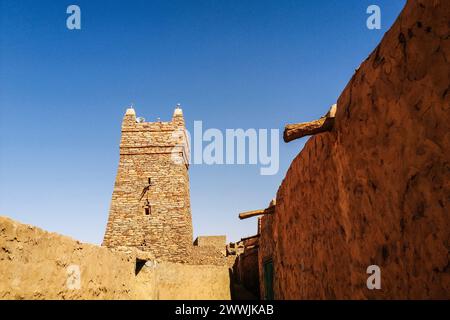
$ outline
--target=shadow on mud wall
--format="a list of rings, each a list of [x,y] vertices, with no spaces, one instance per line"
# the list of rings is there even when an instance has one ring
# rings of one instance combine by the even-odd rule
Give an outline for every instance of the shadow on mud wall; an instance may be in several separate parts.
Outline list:
[[[230,282],[230,291],[232,300],[259,300],[259,281],[257,259],[256,260],[256,265],[254,262],[252,265],[243,261],[247,258],[240,254],[236,259],[233,265],[229,270]],[[248,258],[246,262],[249,262]]]

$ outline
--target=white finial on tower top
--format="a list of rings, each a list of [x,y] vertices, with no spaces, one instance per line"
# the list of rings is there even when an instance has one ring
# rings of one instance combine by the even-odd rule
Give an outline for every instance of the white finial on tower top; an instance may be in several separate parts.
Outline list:
[[[183,114],[181,107],[181,105],[182,104],[178,103],[177,102],[176,107],[174,111],[174,114],[172,115],[176,116],[179,115],[177,116],[182,116]]]
[[[126,113],[126,115],[136,115],[133,105],[133,103],[131,103],[131,105],[127,108]]]

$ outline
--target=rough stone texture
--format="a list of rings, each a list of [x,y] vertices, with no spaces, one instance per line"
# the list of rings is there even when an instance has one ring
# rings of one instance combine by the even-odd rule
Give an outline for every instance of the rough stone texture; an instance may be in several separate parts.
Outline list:
[[[194,246],[203,247],[211,247],[215,248],[220,251],[224,255],[226,255],[226,236],[224,235],[220,235],[218,236],[198,236],[195,240],[194,242]]]
[[[423,1],[409,1],[399,17],[380,44],[356,72],[338,100],[335,128],[330,132],[312,137],[292,163],[278,191],[276,211],[273,217],[274,263],[275,277],[274,282],[275,298],[280,299],[397,299],[450,298],[450,272],[449,263],[450,219],[450,94],[449,90],[450,28],[450,0]],[[366,268],[373,263],[381,267],[381,290],[368,290]]]
[[[227,260],[225,256],[222,251],[215,247],[209,246],[204,247],[194,246],[191,253],[191,258],[188,264],[201,265],[219,265],[223,266],[228,265]]]
[[[136,274],[136,250],[128,254],[114,251],[104,247],[81,243],[65,236],[47,232],[32,226],[21,224],[5,217],[0,217],[0,299],[230,299],[230,280],[227,266],[193,265],[166,262],[150,261]],[[69,289],[68,284],[70,265],[79,265],[81,285],[79,289]]]
[[[188,261],[192,247],[192,222],[190,204],[188,166],[188,158],[189,153],[185,130],[184,118],[180,109],[176,109],[171,122],[136,122],[135,110],[130,108],[125,115],[122,124],[122,134],[120,146],[120,160],[110,208],[109,218],[103,243],[106,247],[135,247],[143,251],[150,251],[158,260],[181,262]],[[151,178],[151,185],[143,195],[143,190],[149,185],[148,178]],[[146,212],[145,207],[151,208]]]

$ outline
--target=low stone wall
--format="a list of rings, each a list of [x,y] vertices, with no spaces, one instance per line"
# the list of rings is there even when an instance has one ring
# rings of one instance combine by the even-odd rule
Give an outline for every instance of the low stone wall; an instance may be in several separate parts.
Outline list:
[[[103,247],[84,243],[28,225],[22,224],[5,217],[0,217],[0,299],[230,299],[230,283],[227,266],[191,265],[163,262],[149,262],[136,273],[136,254],[115,252]]]
[[[264,268],[264,264],[268,262],[273,260],[273,250],[275,246],[274,239],[272,224],[273,222],[273,215],[266,215],[259,218],[259,222],[258,224],[260,237],[258,243],[259,246],[258,251],[258,262],[259,274],[260,296],[261,300],[266,298],[266,294]]]
[[[230,287],[230,280],[228,266],[200,265],[192,265],[166,262],[153,264],[151,262],[142,268],[137,277],[137,292],[147,292],[151,291],[150,295],[153,299],[162,300],[177,300],[181,299],[196,300],[228,300],[231,298]]]

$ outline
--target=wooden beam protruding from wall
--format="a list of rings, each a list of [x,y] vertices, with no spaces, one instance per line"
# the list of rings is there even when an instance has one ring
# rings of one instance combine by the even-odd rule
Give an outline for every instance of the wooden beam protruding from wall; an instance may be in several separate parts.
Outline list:
[[[255,210],[243,212],[239,214],[239,217],[241,220],[256,216],[268,214],[273,214],[275,211],[276,201],[274,198],[270,203],[268,207],[264,209]]]
[[[319,119],[314,121],[294,124],[290,124],[286,125],[284,131],[283,138],[285,142],[289,142],[309,135],[313,135],[324,132],[331,131],[334,125],[337,106],[338,105],[334,104],[327,113],[327,114]]]

